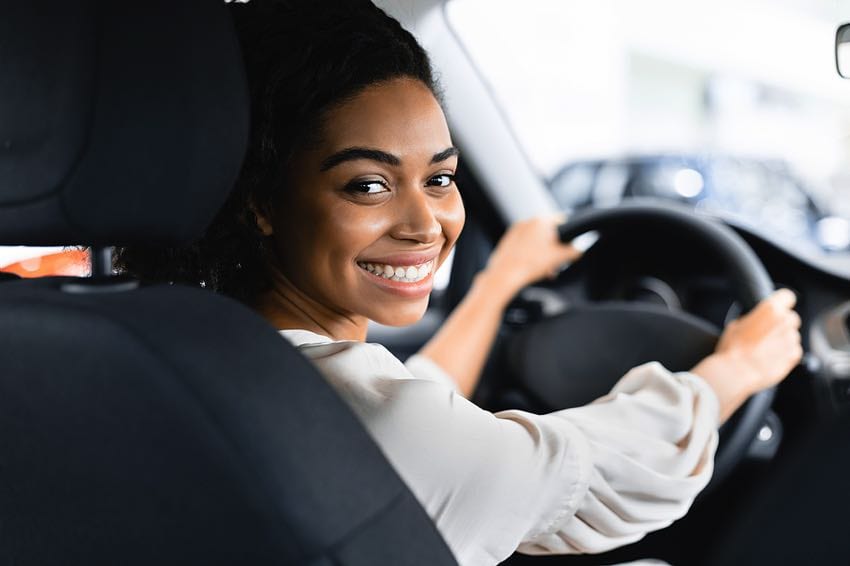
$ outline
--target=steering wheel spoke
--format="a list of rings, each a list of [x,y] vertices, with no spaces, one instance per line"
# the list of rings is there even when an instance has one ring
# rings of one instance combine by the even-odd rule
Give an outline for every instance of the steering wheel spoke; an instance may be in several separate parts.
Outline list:
[[[523,372],[522,382],[532,395],[546,404],[544,411],[586,404],[607,393],[613,384],[631,368],[652,361],[658,361],[671,371],[687,371],[714,349],[720,331],[713,325],[683,311],[671,311],[659,306],[642,303],[615,303],[611,302],[577,307],[533,325],[511,342],[508,356],[514,369],[535,367],[535,372]]]

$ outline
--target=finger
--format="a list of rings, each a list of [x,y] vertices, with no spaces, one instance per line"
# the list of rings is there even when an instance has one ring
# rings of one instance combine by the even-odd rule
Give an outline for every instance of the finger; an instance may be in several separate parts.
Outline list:
[[[795,329],[801,328],[802,321],[800,316],[797,312],[792,310],[786,317],[785,324]]]
[[[769,349],[774,353],[771,355],[778,359],[782,359],[796,356],[795,351],[802,349],[802,344],[799,336],[792,333],[787,333],[775,337],[774,345]]]
[[[556,255],[555,267],[549,271],[548,276],[551,279],[555,279],[574,262],[582,256],[582,252],[576,249],[570,244],[565,244],[559,248],[558,253]]]
[[[560,251],[561,262],[559,263],[571,262],[576,260],[582,256],[583,252],[570,243],[563,245]]]
[[[767,299],[765,299],[753,310],[740,319],[742,323],[742,328],[746,328],[746,332],[758,335],[765,335],[782,331],[789,327],[789,323],[785,322],[788,311],[784,311],[773,302]]]
[[[788,361],[786,361],[786,375],[796,367],[801,361],[804,355],[804,352],[801,346],[798,345],[794,345],[787,350],[784,359]]]
[[[802,322],[800,315],[796,311],[790,310],[792,311],[786,311],[774,316],[772,320],[772,325],[777,328],[789,329],[795,332],[801,328]]]
[[[542,218],[547,222],[550,223],[555,232],[557,241],[560,241],[560,226],[566,223],[567,219],[567,214],[564,212],[559,212]]]
[[[795,335],[794,336],[794,339],[798,342],[802,342],[803,338],[803,334],[800,334],[800,329],[794,326],[792,326],[790,330],[791,330],[791,334]]]
[[[789,315],[771,325],[769,329],[766,330],[766,334],[770,335],[787,336],[785,335],[791,336],[792,335],[799,336],[800,334],[798,318]]]
[[[784,342],[792,344],[797,345],[801,344],[802,340],[801,334],[797,330],[788,329],[782,334]]]
[[[796,297],[793,292],[787,289],[779,289],[761,301],[747,316],[758,320],[757,324],[763,328],[765,324],[770,325],[778,324],[784,319],[784,315],[790,311],[796,302]]]
[[[767,299],[772,304],[782,309],[792,309],[796,303],[797,298],[793,291],[786,288],[782,288],[773,292]]]

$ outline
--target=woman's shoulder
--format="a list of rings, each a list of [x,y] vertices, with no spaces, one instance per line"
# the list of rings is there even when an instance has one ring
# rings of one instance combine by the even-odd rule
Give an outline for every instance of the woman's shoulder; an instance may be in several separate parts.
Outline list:
[[[370,343],[354,340],[335,340],[327,336],[303,329],[286,329],[278,332],[303,354],[314,362],[328,377],[357,377],[361,378],[365,375],[400,378],[409,377],[409,373],[402,362],[380,344]]]
[[[381,344],[350,340],[334,340],[327,336],[303,329],[286,329],[278,332],[316,365],[323,374],[334,383],[356,381],[358,386],[378,388],[386,379],[395,382],[402,380],[408,382],[421,380],[446,386],[455,392],[456,386],[452,378],[433,362],[420,355],[414,355],[404,363]]]

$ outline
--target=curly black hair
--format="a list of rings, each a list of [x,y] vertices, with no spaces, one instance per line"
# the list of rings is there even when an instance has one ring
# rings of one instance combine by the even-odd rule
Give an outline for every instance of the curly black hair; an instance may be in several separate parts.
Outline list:
[[[250,304],[258,295],[270,287],[272,281],[267,238],[258,229],[253,209],[267,209],[276,193],[287,188],[284,173],[293,154],[319,141],[327,112],[372,85],[403,76],[419,80],[441,99],[427,54],[410,33],[395,20],[367,0],[324,1],[320,0],[256,0],[230,6],[242,50],[251,100],[251,131],[247,154],[233,192],[201,238],[187,246],[167,248],[128,247],[116,249],[116,268],[147,282],[172,282],[205,287]]]

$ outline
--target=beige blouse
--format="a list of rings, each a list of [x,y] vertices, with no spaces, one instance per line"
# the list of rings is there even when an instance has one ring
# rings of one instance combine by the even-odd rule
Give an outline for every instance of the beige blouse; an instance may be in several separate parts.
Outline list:
[[[403,364],[381,345],[352,341],[337,341],[306,330],[284,330],[280,333],[308,357],[352,408],[428,513],[462,566],[482,566],[500,563],[516,550],[530,554],[597,553],[635,541],[683,516],[711,476],[717,440],[718,400],[705,381],[690,373],[671,373],[655,361],[630,370],[607,395],[586,406],[539,415],[513,409],[491,414],[459,395],[451,378],[429,359],[416,354]]]

